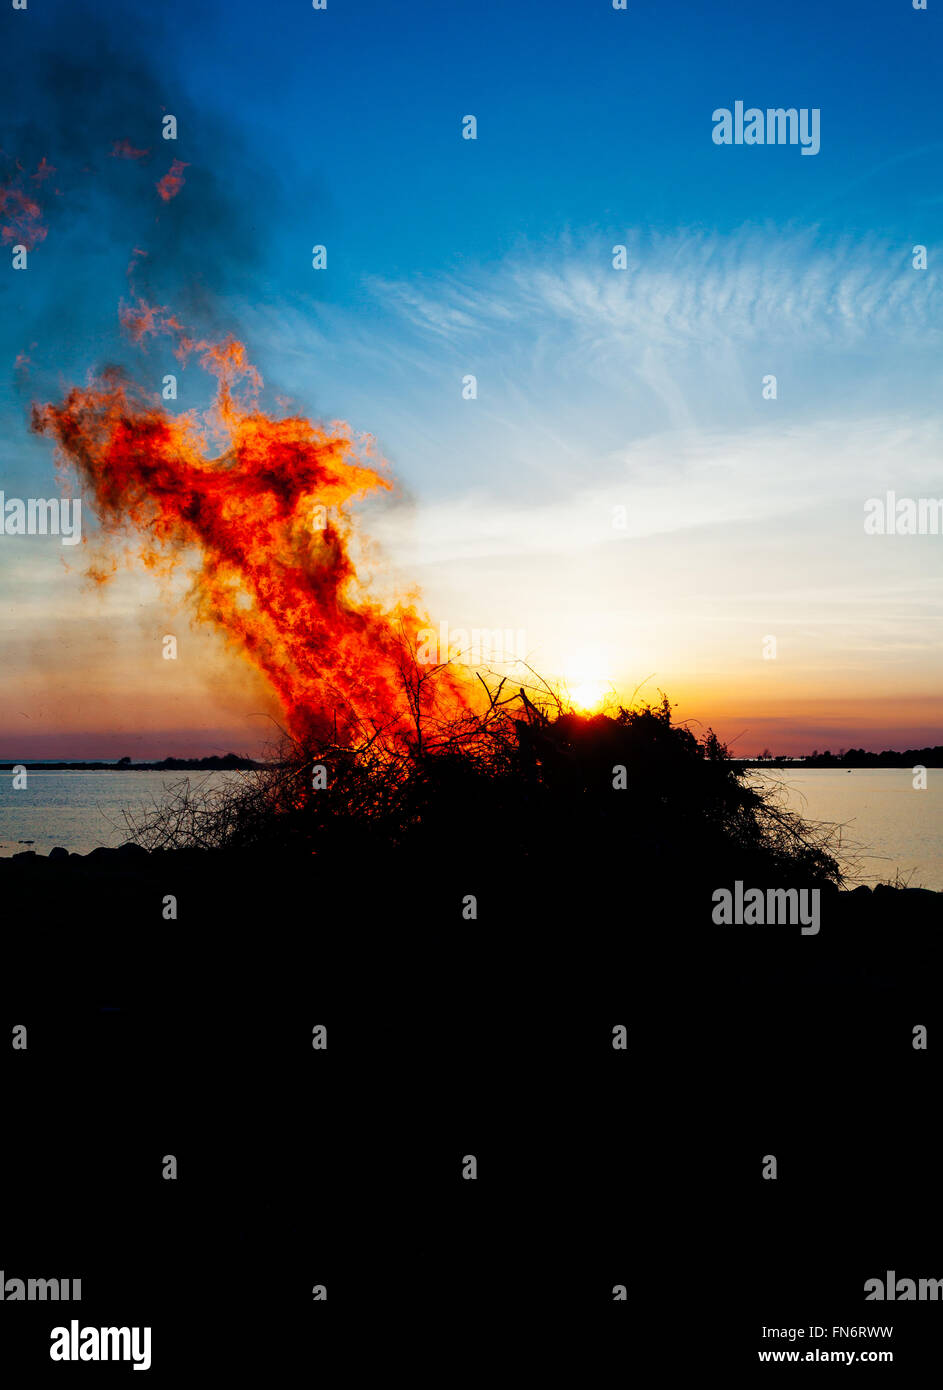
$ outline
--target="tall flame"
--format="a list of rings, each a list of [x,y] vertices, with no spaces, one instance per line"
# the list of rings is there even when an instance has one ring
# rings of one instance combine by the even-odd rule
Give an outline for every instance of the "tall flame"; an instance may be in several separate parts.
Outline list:
[[[381,728],[396,739],[414,732],[416,706],[435,701],[438,714],[460,714],[468,704],[462,677],[447,669],[436,683],[416,681],[415,653],[428,620],[407,600],[386,605],[373,599],[358,578],[350,550],[357,524],[348,504],[392,485],[370,462],[370,444],[355,440],[346,424],[324,427],[301,417],[275,418],[257,408],[260,378],[241,343],[232,338],[218,344],[192,340],[163,310],[137,302],[122,314],[127,326],[138,340],[147,332],[176,331],[181,361],[194,351],[218,382],[211,410],[174,415],[117,369],[108,369],[88,387],[74,387],[61,403],[33,407],[33,429],[56,439],[61,459],[73,467],[90,495],[105,536],[137,532],[145,564],[185,563],[193,578],[191,594],[199,618],[215,623],[269,681],[283,705],[291,732],[299,738],[333,735],[350,742]]]

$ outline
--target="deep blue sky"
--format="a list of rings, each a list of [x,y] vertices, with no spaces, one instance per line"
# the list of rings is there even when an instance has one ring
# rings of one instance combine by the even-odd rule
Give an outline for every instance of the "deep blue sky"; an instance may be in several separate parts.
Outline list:
[[[363,322],[378,311],[376,285],[492,269],[515,255],[556,254],[569,238],[604,259],[615,241],[696,231],[721,240],[752,224],[766,228],[770,244],[793,229],[815,229],[823,244],[874,236],[908,246],[938,241],[943,200],[939,91],[940,25],[936,8],[917,13],[903,0],[788,5],[644,3],[617,13],[606,0],[485,0],[470,6],[408,0],[332,0],[322,13],[300,0],[210,0],[155,6],[136,0],[111,0],[103,32],[90,3],[56,1],[3,15],[4,67],[13,70],[5,148],[16,155],[20,129],[55,163],[65,129],[84,158],[97,151],[103,161],[63,193],[50,235],[1,332],[8,362],[21,350],[24,324],[55,303],[57,370],[83,370],[92,347],[106,344],[132,243],[150,246],[155,212],[147,197],[173,155],[189,161],[187,198],[197,201],[213,183],[234,199],[242,222],[235,232],[226,217],[195,224],[183,200],[158,211],[175,229],[185,255],[166,254],[156,284],[169,300],[178,282],[197,280],[228,300],[219,304],[219,325],[230,321],[238,297],[260,306],[349,310]],[[715,148],[710,113],[740,98],[748,104],[821,108],[822,148],[816,157],[801,157],[797,148]],[[41,72],[43,47],[86,63],[105,93],[125,75],[129,59],[149,65],[154,78],[119,104],[130,128],[113,134],[116,113],[81,97],[50,114],[57,76]],[[311,384],[313,408],[343,414],[362,404],[360,364],[351,381]],[[124,137],[155,151],[146,170],[103,160],[111,139]],[[158,103],[185,115],[177,144],[157,141]],[[329,274],[312,273],[309,248],[317,241],[329,246]],[[461,116],[478,116],[478,142],[459,139]],[[84,300],[79,313],[60,303],[64,285]],[[50,365],[48,333],[33,358]],[[235,241],[242,259],[221,276]],[[397,334],[390,331],[384,352],[396,353]],[[384,433],[384,419],[360,422]]]
[[[181,76],[225,115],[251,124],[258,159],[278,164],[293,189],[298,231],[317,224],[343,245],[338,268],[356,277],[366,264],[391,275],[443,267],[469,255],[486,261],[510,251],[519,237],[540,240],[568,227],[696,225],[723,232],[755,219],[818,221],[825,227],[908,234],[938,190],[880,169],[942,139],[938,83],[940,29],[936,9],[915,13],[904,0],[768,5],[732,0],[720,5],[634,1],[624,14],[600,0],[483,0],[473,5],[332,0],[326,13],[315,13],[299,1],[266,7],[239,0],[225,6],[223,23],[197,4],[180,21]],[[758,161],[753,150],[731,148],[718,160],[710,142],[710,112],[741,97],[749,104],[821,108],[823,151],[801,160],[790,148]],[[456,123],[468,111],[480,116],[480,140],[463,163],[456,158]],[[925,172],[939,167],[939,148],[932,163],[915,160]]]

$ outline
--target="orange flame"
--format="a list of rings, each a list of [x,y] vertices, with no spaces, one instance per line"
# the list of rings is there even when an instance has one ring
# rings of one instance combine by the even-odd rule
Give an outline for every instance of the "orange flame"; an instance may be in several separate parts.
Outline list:
[[[369,461],[370,442],[355,441],[346,425],[321,426],[299,417],[275,419],[259,410],[256,401],[262,383],[242,344],[231,337],[220,345],[188,338],[164,310],[138,302],[123,314],[134,336],[168,329],[179,334],[178,357],[195,352],[217,380],[214,406],[201,417],[194,412],[174,416],[114,367],[87,388],[74,387],[60,405],[33,406],[33,430],[51,436],[90,493],[105,535],[136,529],[142,539],[141,557],[151,568],[165,562],[187,564],[194,580],[191,592],[199,618],[215,623],[268,680],[283,704],[292,733],[299,737],[333,734],[351,743],[380,728],[395,739],[414,734],[417,698],[421,715],[434,701],[437,714],[459,714],[469,705],[461,678],[447,669],[434,686],[420,683],[407,695],[403,682],[428,620],[405,600],[387,607],[372,599],[358,578],[350,548],[357,524],[346,508],[355,499],[393,486]],[[224,449],[213,458],[209,445],[214,435],[223,437]],[[96,563],[93,576],[103,582],[108,572]]]
[[[177,195],[185,184],[185,180],[182,175],[185,168],[190,166],[187,163],[174,158],[170,170],[157,182],[156,187],[159,195],[166,203]]]

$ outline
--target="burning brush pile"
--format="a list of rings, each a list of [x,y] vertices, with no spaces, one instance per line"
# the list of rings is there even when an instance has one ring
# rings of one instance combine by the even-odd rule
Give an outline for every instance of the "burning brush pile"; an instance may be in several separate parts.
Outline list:
[[[711,732],[699,742],[690,731],[672,723],[669,703],[588,718],[568,711],[548,692],[507,691],[503,680],[489,689],[484,708],[450,717],[417,718],[412,738],[392,739],[379,732],[356,745],[287,742],[282,760],[271,768],[243,773],[226,788],[206,789],[182,780],[154,810],[128,822],[130,838],[145,849],[230,850],[294,858],[313,855],[330,870],[346,872],[392,859],[418,867],[471,862],[499,869],[499,876],[529,875],[544,888],[557,876],[575,871],[589,879],[628,871],[644,881],[703,882],[724,874],[766,884],[840,885],[843,877],[830,849],[834,828],[807,823],[750,786]],[[417,674],[403,682],[415,714]]]
[[[169,332],[181,362],[194,354],[217,381],[209,411],[172,414],[115,368],[56,403],[34,408],[33,429],[55,440],[61,464],[74,473],[97,514],[104,544],[133,537],[141,563],[151,568],[186,566],[194,617],[221,630],[232,647],[264,675],[285,711],[284,743],[272,765],[214,791],[182,783],[169,799],[131,826],[132,838],[144,848],[293,851],[355,864],[369,862],[370,851],[415,849],[419,859],[464,849],[548,869],[561,862],[623,862],[628,854],[647,871],[685,872],[702,864],[715,877],[724,863],[764,881],[838,882],[841,876],[820,828],[809,827],[748,787],[712,734],[700,740],[672,723],[669,704],[590,718],[575,715],[539,680],[523,687],[446,661],[432,667],[417,660],[420,631],[430,623],[412,602],[380,603],[357,576],[355,502],[392,485],[365,442],[342,425],[322,426],[300,417],[276,418],[259,408],[260,380],[241,343],[194,340],[165,311],[137,301],[122,312],[133,339]]]

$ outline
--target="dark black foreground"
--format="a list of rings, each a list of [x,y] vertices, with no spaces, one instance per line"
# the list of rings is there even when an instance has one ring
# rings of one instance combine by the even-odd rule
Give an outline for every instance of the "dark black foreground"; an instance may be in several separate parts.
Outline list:
[[[53,1325],[152,1325],[152,1383],[175,1384],[197,1357],[223,1384],[247,1370],[297,1383],[335,1354],[351,1379],[405,1374],[420,1385],[497,1373],[600,1384],[650,1365],[668,1377],[755,1374],[760,1350],[889,1350],[912,1371],[940,1334],[939,1303],[865,1301],[864,1282],[875,1277],[943,1279],[939,1184],[941,895],[902,891],[823,892],[816,935],[792,926],[715,926],[709,880],[642,883],[628,864],[514,859],[495,837],[491,852],[433,863],[390,852],[358,865],[274,855],[100,851],[93,855],[0,861],[5,926],[0,1059],[4,1102],[2,1266],[8,1276],[82,1277],[82,1304],[3,1303],[0,1315],[8,1355],[30,1369],[30,1384],[129,1373],[129,1366],[53,1365],[47,1356]],[[893,1326],[889,1340],[839,1336],[834,1327]],[[805,1340],[773,1340],[762,1328],[807,1328]],[[28,1025],[27,1051],[9,1045],[16,1024]],[[165,1181],[161,1165],[172,1153],[179,1177]],[[928,1029],[926,1051],[912,1046],[919,1026]]]

